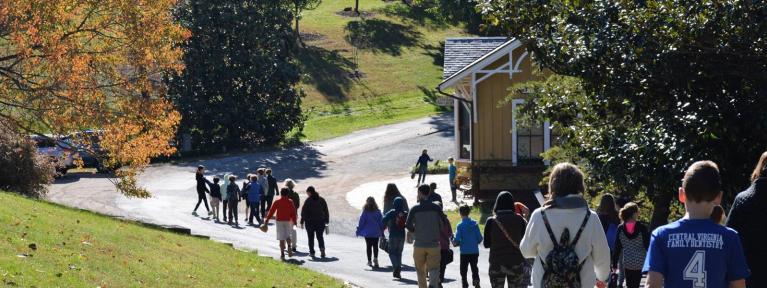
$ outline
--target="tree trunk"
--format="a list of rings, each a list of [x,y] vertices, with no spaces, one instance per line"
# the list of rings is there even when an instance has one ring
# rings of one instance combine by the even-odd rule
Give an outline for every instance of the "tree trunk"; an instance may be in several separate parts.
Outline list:
[[[651,230],[668,223],[668,217],[670,213],[670,205],[673,197],[673,193],[669,192],[663,192],[659,195],[655,194],[654,188],[648,188],[647,195],[654,195],[653,200],[653,208],[652,217],[650,225]]]
[[[355,0],[355,4],[354,13],[355,11],[358,15],[359,13],[359,8],[358,10],[359,4],[359,0]]]
[[[303,46],[303,44],[302,40],[300,36],[299,26],[299,22],[298,11],[296,11],[295,22],[295,35],[297,43],[301,46]]]

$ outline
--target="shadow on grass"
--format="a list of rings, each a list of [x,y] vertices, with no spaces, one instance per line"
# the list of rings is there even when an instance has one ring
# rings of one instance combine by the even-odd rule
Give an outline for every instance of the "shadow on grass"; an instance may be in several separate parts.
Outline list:
[[[303,80],[308,84],[313,86],[331,102],[335,103],[342,102],[347,100],[347,94],[354,80],[350,77],[356,67],[352,60],[345,57],[336,51],[331,51],[323,48],[312,46],[307,46],[301,49],[298,58],[301,71],[307,75]]]
[[[402,20],[412,24],[432,29],[442,29],[459,24],[457,21],[451,21],[439,13],[439,9],[428,9],[422,6],[408,6],[401,3],[399,3],[392,5],[388,5],[376,11],[384,15]]]
[[[433,61],[432,63],[437,66],[444,66],[444,60],[445,42],[441,40],[438,45],[426,44],[421,46],[424,50],[423,54],[432,57]]]
[[[375,53],[383,53],[395,56],[401,55],[403,47],[412,47],[419,44],[422,34],[411,25],[403,25],[384,20],[375,19],[368,19],[352,21],[347,24],[345,28],[347,42],[359,49],[363,49],[371,51]]]

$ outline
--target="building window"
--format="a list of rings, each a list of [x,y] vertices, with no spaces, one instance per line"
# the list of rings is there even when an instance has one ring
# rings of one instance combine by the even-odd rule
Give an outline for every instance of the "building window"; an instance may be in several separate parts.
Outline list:
[[[469,108],[466,104],[459,102],[458,105],[458,124],[459,132],[458,130],[459,144],[459,159],[471,159],[471,114]]]
[[[524,103],[524,99],[513,99],[512,104],[512,161],[514,165],[537,165],[544,164],[541,154],[550,148],[550,125],[548,121],[542,122],[519,121],[517,114],[518,106]]]

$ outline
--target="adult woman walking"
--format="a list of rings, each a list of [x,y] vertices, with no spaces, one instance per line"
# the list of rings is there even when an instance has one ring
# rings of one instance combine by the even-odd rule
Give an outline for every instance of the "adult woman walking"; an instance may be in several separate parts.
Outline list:
[[[386,213],[392,209],[393,209],[393,202],[396,197],[401,197],[403,204],[403,210],[407,211],[409,208],[408,203],[404,196],[402,195],[395,183],[388,183],[385,192],[383,199],[383,212]]]
[[[396,197],[393,201],[392,209],[386,211],[382,221],[385,226],[389,231],[389,236],[388,243],[389,249],[388,253],[393,269],[393,278],[401,278],[402,254],[405,241],[405,225],[407,217],[407,204],[403,197]]]
[[[747,263],[751,271],[750,277],[745,281],[748,288],[759,287],[767,287],[767,253],[767,247],[762,243],[767,237],[767,226],[763,222],[767,215],[767,152],[764,152],[759,159],[756,166],[753,171],[750,179],[752,183],[750,187],[737,195],[729,214],[726,224],[727,226],[736,230],[740,237],[746,257]]]
[[[426,183],[426,175],[428,171],[428,162],[434,161],[433,160],[428,154],[428,153],[427,149],[424,149],[418,159],[416,163],[416,170],[418,174],[418,180],[416,187],[422,183]]]
[[[193,216],[198,216],[197,212],[196,212],[202,202],[204,204],[209,216],[212,214],[209,208],[206,193],[210,193],[207,187],[207,181],[204,176],[204,166],[200,165],[197,169],[195,174],[196,182],[196,189],[198,197],[198,201],[192,213]]]
[[[320,197],[313,186],[309,186],[306,191],[307,197],[301,211],[301,225],[305,227],[308,238],[309,252],[311,257],[315,257],[314,243],[314,239],[316,236],[318,243],[322,259],[326,257],[323,233],[329,222],[329,214],[327,204],[324,198]]]
[[[623,222],[618,228],[618,233],[615,246],[612,252],[612,262],[613,267],[619,263],[624,271],[627,288],[636,288],[640,287],[642,276],[642,271],[650,241],[650,233],[647,227],[641,223],[637,221],[639,210],[637,204],[629,202],[620,210],[620,217]]]
[[[598,282],[601,287],[610,275],[610,252],[604,232],[597,215],[589,209],[583,195],[585,188],[583,173],[575,165],[568,163],[560,163],[553,168],[549,178],[548,186],[550,198],[542,207],[534,210],[520,245],[521,253],[527,258],[537,258],[533,266],[532,277],[534,287],[547,287],[554,283],[580,282],[580,287],[594,287]],[[557,265],[556,270],[551,268],[555,261],[565,265]]]
[[[366,244],[367,259],[368,261],[367,265],[373,267],[378,268],[378,245],[379,237],[381,237],[383,229],[382,215],[373,197],[368,197],[364,206],[363,211],[359,219],[359,223],[357,227],[356,235],[365,238]],[[373,257],[371,263],[371,253]]]
[[[490,281],[493,288],[500,287],[504,287],[504,283],[508,283],[508,287],[514,288],[521,287],[526,287],[525,283],[530,282],[523,278],[524,272],[525,261],[519,248],[519,244],[523,237],[525,232],[526,221],[515,210],[515,204],[513,196],[510,192],[504,191],[497,196],[493,212],[493,217],[487,219],[484,230],[484,248],[490,248],[489,259],[490,264],[489,273]],[[479,283],[475,282],[475,288]]]
[[[608,240],[608,244],[612,250],[615,244],[615,240],[617,236],[617,229],[621,222],[619,215],[615,198],[612,194],[607,193],[602,196],[600,203],[596,211],[603,228]]]

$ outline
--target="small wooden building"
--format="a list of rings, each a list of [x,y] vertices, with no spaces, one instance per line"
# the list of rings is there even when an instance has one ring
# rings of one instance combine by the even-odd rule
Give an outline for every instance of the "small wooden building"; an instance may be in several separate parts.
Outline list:
[[[551,146],[551,132],[549,123],[523,124],[516,115],[516,107],[526,101],[523,95],[507,102],[506,98],[511,94],[510,89],[513,85],[539,77],[533,70],[529,53],[519,40],[495,37],[479,37],[475,38],[448,38],[445,43],[443,81],[438,85],[438,90],[453,98],[455,118],[455,151],[457,165],[471,178],[472,186],[478,200],[490,206],[500,191],[511,191],[517,200],[523,202],[532,209],[539,206],[541,186],[540,181],[547,164],[540,155]]]

